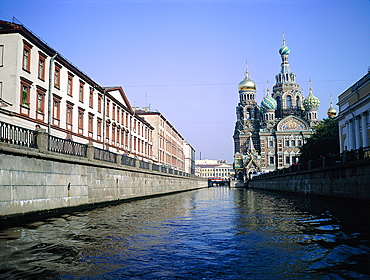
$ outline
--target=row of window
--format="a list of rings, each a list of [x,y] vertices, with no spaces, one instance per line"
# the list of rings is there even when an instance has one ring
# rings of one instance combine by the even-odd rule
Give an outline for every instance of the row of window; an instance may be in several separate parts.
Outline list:
[[[294,164],[298,162],[298,157],[296,156],[285,156],[285,164],[287,165]],[[270,156],[269,159],[269,163],[270,167],[271,165],[275,165],[275,158],[274,156]]]

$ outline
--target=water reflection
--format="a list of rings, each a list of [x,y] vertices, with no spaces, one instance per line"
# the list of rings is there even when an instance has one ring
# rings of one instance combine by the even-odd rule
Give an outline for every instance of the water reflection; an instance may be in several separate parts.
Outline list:
[[[337,202],[332,200],[303,198],[257,191],[218,187],[131,202],[115,206],[96,209],[92,211],[78,212],[3,230],[0,233],[0,274],[2,279],[197,279],[367,279],[370,275],[369,269],[370,245],[370,208],[364,203]]]

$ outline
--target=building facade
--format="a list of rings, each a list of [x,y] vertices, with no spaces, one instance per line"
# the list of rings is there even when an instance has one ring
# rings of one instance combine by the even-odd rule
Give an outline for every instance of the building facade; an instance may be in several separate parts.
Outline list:
[[[187,143],[180,133],[176,129],[164,116],[164,115],[157,110],[152,110],[147,107],[143,108],[134,108],[136,116],[139,116],[150,124],[154,128],[153,133],[153,149],[155,152],[153,155],[153,159],[156,163],[170,167],[176,170],[186,170],[187,173],[194,174],[195,170],[194,167],[195,155],[195,151],[191,145]]]
[[[370,70],[369,72],[339,96],[337,105],[339,106],[339,110],[337,118],[339,127],[340,143],[340,151],[351,150],[368,147],[370,143],[370,122],[369,118],[370,112]]]
[[[238,84],[239,102],[236,108],[236,121],[234,133],[234,166],[237,178],[241,180],[246,176],[250,176],[255,173],[263,172],[267,172],[286,167],[297,162],[299,154],[299,147],[303,145],[307,138],[311,136],[313,132],[313,128],[318,122],[318,110],[320,103],[319,99],[313,95],[312,86],[310,86],[308,97],[304,98],[299,85],[296,81],[296,77],[295,73],[291,71],[288,59],[290,53],[290,49],[286,44],[285,39],[283,39],[283,46],[278,50],[282,60],[280,72],[275,77],[275,83],[271,94],[269,88],[267,88],[267,93],[262,100],[261,104],[257,104],[256,97],[257,91],[256,84],[251,80],[247,71],[244,79]]]
[[[212,160],[196,160],[196,175],[201,177],[208,178],[221,178],[224,180],[228,180],[233,171],[233,167],[232,164],[228,164],[224,161]]]
[[[153,137],[154,126],[134,111],[122,87],[104,87],[100,85],[22,25],[4,21],[0,21],[0,121],[8,123],[29,129],[41,128],[47,130],[49,135],[85,144],[89,143],[99,148],[105,149],[120,154],[125,154],[149,162],[165,164],[181,171],[185,170],[184,146],[187,146],[189,154],[186,159],[190,170],[194,169],[194,150],[175,129],[162,115],[158,119],[159,123],[156,137]]]

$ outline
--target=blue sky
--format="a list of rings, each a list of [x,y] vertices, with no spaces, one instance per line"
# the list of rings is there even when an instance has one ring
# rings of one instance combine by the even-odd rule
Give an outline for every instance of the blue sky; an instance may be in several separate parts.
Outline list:
[[[282,32],[286,34],[287,45],[292,49],[288,60],[306,97],[308,93],[309,79],[312,79],[313,92],[321,101],[318,118],[325,118],[331,95],[336,104],[338,95],[367,73],[370,62],[370,0],[303,0],[291,1],[227,0],[168,1],[80,0],[0,0],[0,19],[11,20],[13,16],[102,86],[122,85],[132,106],[144,107],[149,105],[153,109],[158,109],[196,150],[197,160],[201,153],[203,158],[233,160],[233,131],[236,118],[235,109],[238,102],[237,84],[244,78],[245,66],[247,59],[250,76],[257,84],[257,102],[261,101],[266,90],[268,79],[271,89],[274,84],[274,77],[280,70],[281,59],[278,50],[282,44]]]

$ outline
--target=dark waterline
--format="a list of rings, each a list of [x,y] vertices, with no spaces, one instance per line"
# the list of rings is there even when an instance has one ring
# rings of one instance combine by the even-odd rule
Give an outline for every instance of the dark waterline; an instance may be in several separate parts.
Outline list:
[[[222,187],[218,187],[135,201],[119,205],[82,212],[77,212],[5,229],[0,230],[0,279],[370,279],[370,211],[368,203],[349,201],[338,201],[321,198],[304,198],[291,195]]]

